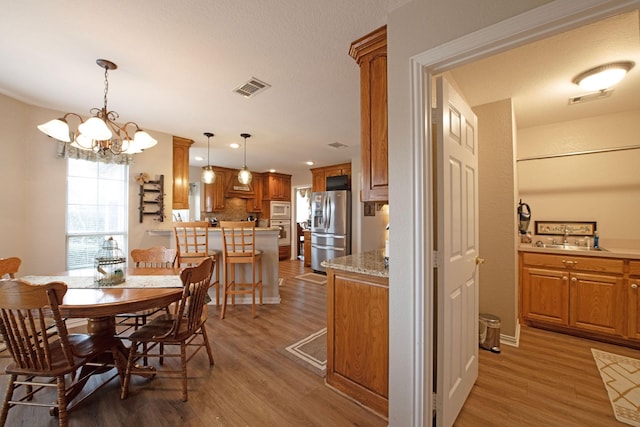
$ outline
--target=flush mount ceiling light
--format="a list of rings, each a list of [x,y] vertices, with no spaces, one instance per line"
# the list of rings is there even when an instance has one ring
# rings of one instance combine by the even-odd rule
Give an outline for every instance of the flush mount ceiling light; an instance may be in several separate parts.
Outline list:
[[[622,61],[620,62],[615,62],[595,67],[580,74],[571,81],[584,89],[592,91],[600,90],[604,90],[616,84],[623,79],[628,71],[634,66],[634,62],[628,61]]]
[[[207,138],[207,166],[202,168],[201,181],[206,184],[211,184],[215,182],[216,176],[215,172],[210,164],[210,138],[214,136],[214,134],[210,132],[205,132],[204,134]]]
[[[242,169],[238,172],[238,181],[242,184],[246,185],[250,183],[252,179],[252,175],[246,165],[246,139],[252,136],[247,133],[243,133],[240,135],[244,140],[244,160]]]
[[[40,131],[53,138],[65,142],[71,142],[71,145],[79,149],[88,150],[104,155],[108,152],[115,154],[133,154],[138,153],[157,144],[157,141],[144,131],[134,122],[128,122],[123,125],[119,125],[115,122],[119,117],[117,112],[108,110],[107,106],[108,84],[108,71],[117,69],[117,65],[109,60],[97,59],[96,64],[104,69],[104,108],[91,108],[90,113],[95,115],[85,120],[79,115],[75,113],[67,113],[62,117],[37,126]],[[68,117],[77,117],[80,122],[76,131],[71,134],[67,120]]]

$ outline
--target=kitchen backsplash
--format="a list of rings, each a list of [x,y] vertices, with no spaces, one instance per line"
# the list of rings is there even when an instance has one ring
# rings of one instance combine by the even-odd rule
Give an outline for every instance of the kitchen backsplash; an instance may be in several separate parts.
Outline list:
[[[250,214],[255,217],[260,218],[259,214],[246,212],[246,199],[236,198],[225,198],[225,207],[223,211],[217,212],[201,212],[201,218],[204,220],[208,220],[211,218],[216,218],[219,220],[246,220]]]

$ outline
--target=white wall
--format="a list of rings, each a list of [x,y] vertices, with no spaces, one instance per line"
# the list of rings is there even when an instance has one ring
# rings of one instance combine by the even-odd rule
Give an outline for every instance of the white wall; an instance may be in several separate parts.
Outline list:
[[[58,112],[27,105],[0,94],[0,138],[2,181],[0,192],[2,207],[0,214],[0,257],[17,256],[23,260],[19,275],[39,274],[65,271],[66,193],[66,161],[56,157],[57,142],[38,131],[36,126],[62,114]],[[147,235],[147,229],[171,229],[172,136],[160,133],[150,132],[159,142],[157,146],[135,156],[135,164],[130,167],[129,201],[130,205],[129,236],[129,248],[170,243],[168,235],[159,237]],[[165,175],[165,212],[169,217],[169,221],[157,222],[147,216],[140,225],[138,213],[139,189],[133,178],[141,172]]]
[[[628,242],[621,247],[640,245],[640,228],[635,226],[640,208],[640,149],[518,162],[520,197],[530,205],[532,212],[531,230],[534,231],[534,220],[571,221],[597,221],[602,246],[606,247],[607,240],[614,241],[618,248],[622,240]],[[518,130],[518,159],[533,156],[586,151],[635,145],[640,146],[637,136],[640,132],[640,110],[606,115]]]

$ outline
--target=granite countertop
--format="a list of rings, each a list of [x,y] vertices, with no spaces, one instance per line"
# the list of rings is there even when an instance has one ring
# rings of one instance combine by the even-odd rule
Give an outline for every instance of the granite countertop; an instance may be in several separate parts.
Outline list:
[[[520,244],[519,249],[520,252],[530,252],[556,254],[563,254],[575,256],[586,256],[604,258],[617,258],[634,259],[632,260],[640,259],[640,249],[634,248],[620,248],[609,246],[602,246],[605,250],[572,250],[557,248],[553,248],[537,247],[533,244]]]
[[[378,250],[370,251],[338,258],[326,260],[321,263],[322,267],[349,272],[388,278],[389,276],[389,269],[384,266],[384,249],[380,249]]]

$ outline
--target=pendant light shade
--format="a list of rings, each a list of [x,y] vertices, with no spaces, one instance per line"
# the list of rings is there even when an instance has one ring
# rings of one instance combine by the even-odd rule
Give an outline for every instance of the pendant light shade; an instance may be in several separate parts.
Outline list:
[[[242,133],[241,135],[244,139],[244,160],[242,169],[238,172],[238,181],[242,184],[248,185],[252,179],[252,175],[246,165],[246,139],[252,136],[246,133]]]
[[[210,132],[205,132],[204,134],[207,138],[207,166],[203,167],[201,177],[201,181],[206,184],[211,184],[215,182],[216,177],[215,172],[210,164],[210,154],[209,156],[210,148],[210,138],[215,135]]]

